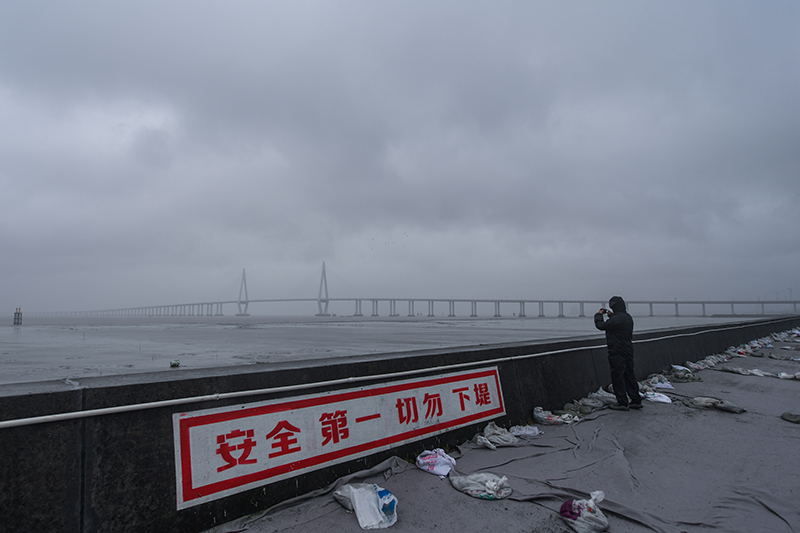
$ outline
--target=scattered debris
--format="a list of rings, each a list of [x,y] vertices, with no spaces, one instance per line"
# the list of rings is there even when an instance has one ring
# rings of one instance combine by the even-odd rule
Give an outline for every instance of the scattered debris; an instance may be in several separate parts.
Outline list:
[[[444,452],[444,450],[438,448],[431,451],[426,450],[419,454],[416,459],[416,464],[418,468],[439,476],[442,478],[448,475],[450,471],[456,464],[456,460]]]
[[[493,500],[504,499],[512,493],[512,489],[508,484],[507,476],[500,477],[494,474],[488,473],[477,473],[466,475],[455,474],[453,469],[448,476],[452,486],[458,490],[476,498],[482,499]]]
[[[609,521],[599,508],[598,504],[604,500],[604,491],[596,491],[591,493],[589,500],[569,500],[563,503],[560,509],[559,513],[572,530],[578,533],[592,533],[606,531],[609,526]]]
[[[787,421],[795,423],[800,423],[800,414],[795,414],[788,412],[784,412],[781,416],[781,418]]]
[[[397,499],[391,492],[374,484],[355,483],[344,485],[335,491],[333,495],[336,500],[349,511],[355,512],[361,529],[371,529],[386,528],[394,524],[397,520]]]
[[[541,407],[534,407],[533,417],[536,422],[545,425],[561,425],[574,423],[580,420],[577,416],[571,414],[557,415],[554,414],[550,411],[545,410]]]
[[[518,439],[506,429],[499,427],[493,422],[488,423],[482,434],[478,434],[474,439],[475,443],[495,451],[497,446],[505,446],[512,445],[518,442]]]
[[[772,377],[777,377],[777,375],[769,372],[765,372],[757,369],[744,369],[740,367],[722,367],[716,370],[727,372],[734,373],[747,376]]]
[[[685,398],[680,401],[685,405],[693,408],[702,409],[715,408],[724,411],[739,414],[744,412],[746,410],[733,404],[716,398],[704,397],[695,397],[693,398]]]
[[[522,426],[517,425],[509,428],[509,432],[516,437],[537,437],[543,434],[538,427],[530,425]]]

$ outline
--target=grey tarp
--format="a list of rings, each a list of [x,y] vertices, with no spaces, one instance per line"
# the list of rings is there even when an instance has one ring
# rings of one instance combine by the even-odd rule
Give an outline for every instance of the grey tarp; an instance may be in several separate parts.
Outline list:
[[[453,489],[449,482],[412,466],[386,479],[378,467],[368,479],[391,491],[398,499],[398,522],[390,529],[395,532],[430,531],[461,533],[485,529],[507,532],[568,532],[557,512],[563,500],[588,497],[589,492],[603,490],[606,496],[600,505],[615,533],[655,531],[800,532],[800,465],[796,451],[800,445],[800,426],[779,418],[784,411],[800,412],[800,381],[754,378],[731,373],[702,371],[703,382],[677,383],[670,393],[675,399],[708,396],[731,402],[746,409],[741,415],[713,409],[692,409],[675,400],[672,404],[646,402],[642,411],[617,412],[602,410],[574,425],[540,427],[545,434],[495,451],[467,444],[452,452],[460,472],[488,472],[507,477],[514,492],[507,500],[485,501],[471,498]],[[245,524],[247,533],[329,531],[360,531],[357,521],[327,494],[303,501]],[[764,358],[745,358],[727,364],[779,373],[795,362]]]

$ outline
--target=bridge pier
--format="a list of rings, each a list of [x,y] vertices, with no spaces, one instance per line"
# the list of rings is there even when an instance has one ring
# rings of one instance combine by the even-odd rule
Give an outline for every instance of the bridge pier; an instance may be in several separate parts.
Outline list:
[[[477,303],[476,301],[472,301],[471,304],[471,315],[469,316],[473,317],[473,318],[478,316],[477,313]]]
[[[315,316],[330,316],[330,313],[328,311],[329,301],[326,297],[325,299],[317,299],[318,307],[318,312]]]
[[[360,317],[363,316],[361,308],[362,304],[362,300],[355,300],[355,307],[354,316]]]
[[[451,300],[449,302],[448,300],[449,306],[449,312],[448,317],[455,317],[455,302]]]
[[[649,303],[649,316],[654,316],[653,309],[653,303]]]
[[[494,302],[495,308],[495,312],[494,317],[497,318],[501,317],[500,310],[500,303],[501,302],[498,301]]]
[[[372,314],[371,316],[375,317],[379,316],[378,311],[378,300],[372,300]]]
[[[414,307],[414,301],[412,300],[408,300],[408,317],[413,317],[415,316]]]
[[[434,301],[432,300],[428,300],[428,317],[433,317],[435,316],[434,309]]]
[[[544,310],[544,304],[543,300],[538,302],[539,306],[539,312],[538,317],[543,318],[545,317]]]
[[[579,317],[585,317],[584,308],[584,303],[582,302],[580,302],[579,307]]]
[[[565,316],[564,313],[564,304],[563,302],[559,302],[559,312],[558,316],[559,318],[563,318]]]

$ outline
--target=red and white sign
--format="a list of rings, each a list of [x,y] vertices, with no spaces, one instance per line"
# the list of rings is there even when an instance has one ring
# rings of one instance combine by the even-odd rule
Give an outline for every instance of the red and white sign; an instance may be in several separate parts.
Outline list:
[[[354,389],[183,413],[173,414],[177,488],[177,508],[183,509],[331,465],[353,459],[464,426],[504,415],[505,411],[497,367],[447,374]]]

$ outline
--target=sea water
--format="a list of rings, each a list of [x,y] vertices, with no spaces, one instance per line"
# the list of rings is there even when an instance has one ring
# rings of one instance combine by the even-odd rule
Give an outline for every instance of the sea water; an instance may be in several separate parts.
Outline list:
[[[319,360],[323,365],[325,358],[363,356],[420,350],[594,336],[602,341],[602,335],[594,326],[592,317],[540,318],[319,317],[232,316],[84,318],[80,317],[23,317],[23,326],[0,325],[0,384],[69,379],[158,371],[177,372],[189,368],[204,368]],[[746,320],[742,317],[716,317],[634,316],[637,331],[642,331]]]

